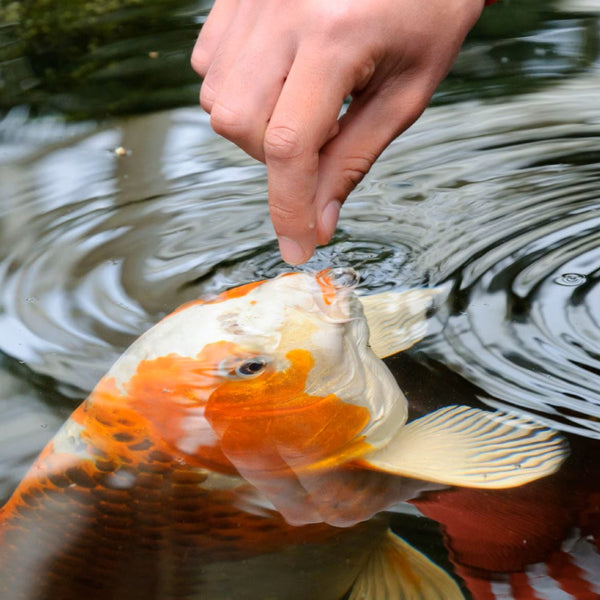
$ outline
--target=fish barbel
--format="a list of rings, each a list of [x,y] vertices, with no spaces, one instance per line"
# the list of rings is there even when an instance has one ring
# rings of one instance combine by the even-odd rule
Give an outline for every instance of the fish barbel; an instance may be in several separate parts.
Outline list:
[[[556,471],[567,454],[565,443],[555,431],[512,415],[450,406],[408,423],[408,402],[381,358],[410,346],[425,334],[425,316],[438,290],[413,290],[360,297],[354,293],[358,278],[353,269],[328,269],[315,274],[293,273],[236,288],[211,299],[194,301],[173,312],[132,344],[45,448],[0,513],[0,597],[4,600],[190,600],[220,598],[338,599],[352,587],[350,599],[402,598],[455,600],[463,597],[454,580],[420,553],[387,530],[385,518],[378,514],[409,495],[415,480],[471,487],[499,488],[520,485]]]

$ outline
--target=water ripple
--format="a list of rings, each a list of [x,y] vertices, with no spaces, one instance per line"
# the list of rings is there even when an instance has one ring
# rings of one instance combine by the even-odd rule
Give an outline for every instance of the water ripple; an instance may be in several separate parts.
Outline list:
[[[600,436],[598,273],[600,269],[600,118],[597,107],[598,72],[543,91],[499,103],[468,102],[431,109],[417,125],[389,148],[347,204],[332,244],[320,249],[305,269],[350,264],[361,270],[363,291],[446,283],[451,290],[433,333],[420,348],[478,385],[491,406],[519,407],[576,433]],[[25,362],[37,372],[88,390],[127,344],[142,331],[183,301],[253,279],[274,276],[288,269],[280,260],[267,212],[265,169],[212,133],[200,110],[187,109],[128,119],[112,127],[80,132],[31,155],[21,153],[0,167],[11,199],[0,216],[3,243],[0,256],[2,352]]]
[[[512,124],[503,124],[482,110],[482,122],[491,123],[493,143],[483,141],[482,154],[502,160],[499,167],[486,169],[485,181],[478,170],[460,174],[465,183],[458,216],[445,202],[436,216],[438,239],[422,257],[432,261],[440,279],[453,285],[446,310],[441,316],[443,332],[428,341],[427,351],[481,387],[489,395],[481,399],[494,407],[523,409],[565,430],[592,437],[600,438],[600,299],[597,285],[600,263],[600,125],[591,90],[598,87],[598,75],[589,76],[587,93],[577,96],[582,110],[576,115],[560,110],[570,93],[583,93],[582,81],[538,96],[539,101],[525,106],[516,101],[499,112],[513,111],[516,117]],[[527,127],[515,128],[524,111],[530,115]],[[438,187],[452,187],[452,181],[441,181],[437,172]],[[530,116],[539,107],[537,120]],[[487,193],[477,196],[485,185]]]

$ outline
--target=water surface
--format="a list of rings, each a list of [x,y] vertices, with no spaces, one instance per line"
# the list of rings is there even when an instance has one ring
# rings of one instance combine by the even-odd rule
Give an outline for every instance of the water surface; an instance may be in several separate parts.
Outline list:
[[[453,492],[416,504],[432,521],[410,514],[397,518],[396,527],[446,566],[451,557],[472,591],[492,577],[498,597],[509,597],[517,574],[535,583],[539,599],[600,598],[600,583],[588,584],[587,596],[573,596],[573,584],[557,564],[560,549],[577,558],[581,573],[600,572],[597,553],[600,519],[597,455],[600,432],[600,113],[599,4],[567,1],[545,9],[532,1],[515,12],[515,32],[501,24],[510,6],[486,17],[423,118],[388,149],[345,206],[335,238],[306,265],[307,270],[332,265],[353,265],[361,272],[363,293],[422,285],[443,285],[448,295],[432,323],[431,334],[405,356],[390,362],[417,415],[450,402],[518,409],[563,430],[574,444],[568,470],[535,486],[509,493]],[[0,496],[7,496],[39,450],[127,345],[152,324],[186,300],[289,270],[281,261],[268,217],[265,169],[211,131],[207,116],[194,105],[116,117],[123,109],[135,113],[152,108],[128,101],[98,120],[98,110],[73,85],[69,103],[44,82],[5,111],[0,128],[0,453]],[[489,548],[477,535],[478,528],[496,532],[508,526],[540,542],[530,556],[506,542],[515,560],[477,562],[454,529],[471,514],[472,547]],[[201,22],[205,9],[180,13],[186,31]],[[442,542],[438,520],[442,525],[450,555]],[[475,515],[473,506],[494,507]],[[177,90],[193,85],[186,77]],[[84,112],[84,120],[64,119]],[[124,58],[114,68],[126,68]]]

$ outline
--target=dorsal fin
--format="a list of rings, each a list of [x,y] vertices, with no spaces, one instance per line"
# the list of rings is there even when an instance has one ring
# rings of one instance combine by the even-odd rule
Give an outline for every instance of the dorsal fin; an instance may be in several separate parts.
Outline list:
[[[401,292],[389,291],[369,296],[359,296],[370,331],[369,343],[374,352],[380,359],[402,351],[410,347],[424,337],[427,331],[427,312],[432,306],[435,299],[443,290],[439,288],[413,289]]]

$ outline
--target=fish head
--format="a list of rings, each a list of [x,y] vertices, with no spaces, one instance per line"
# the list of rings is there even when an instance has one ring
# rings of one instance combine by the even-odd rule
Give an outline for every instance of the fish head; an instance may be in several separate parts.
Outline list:
[[[214,470],[226,471],[231,467],[249,479],[305,470],[329,468],[354,459],[385,445],[407,418],[406,401],[389,370],[368,346],[369,332],[361,303],[355,293],[358,277],[352,269],[329,269],[316,273],[293,273],[234,289],[212,299],[191,303],[174,312],[141,337],[117,362],[107,376],[115,387],[150,424],[154,433],[187,460],[195,458]]]

